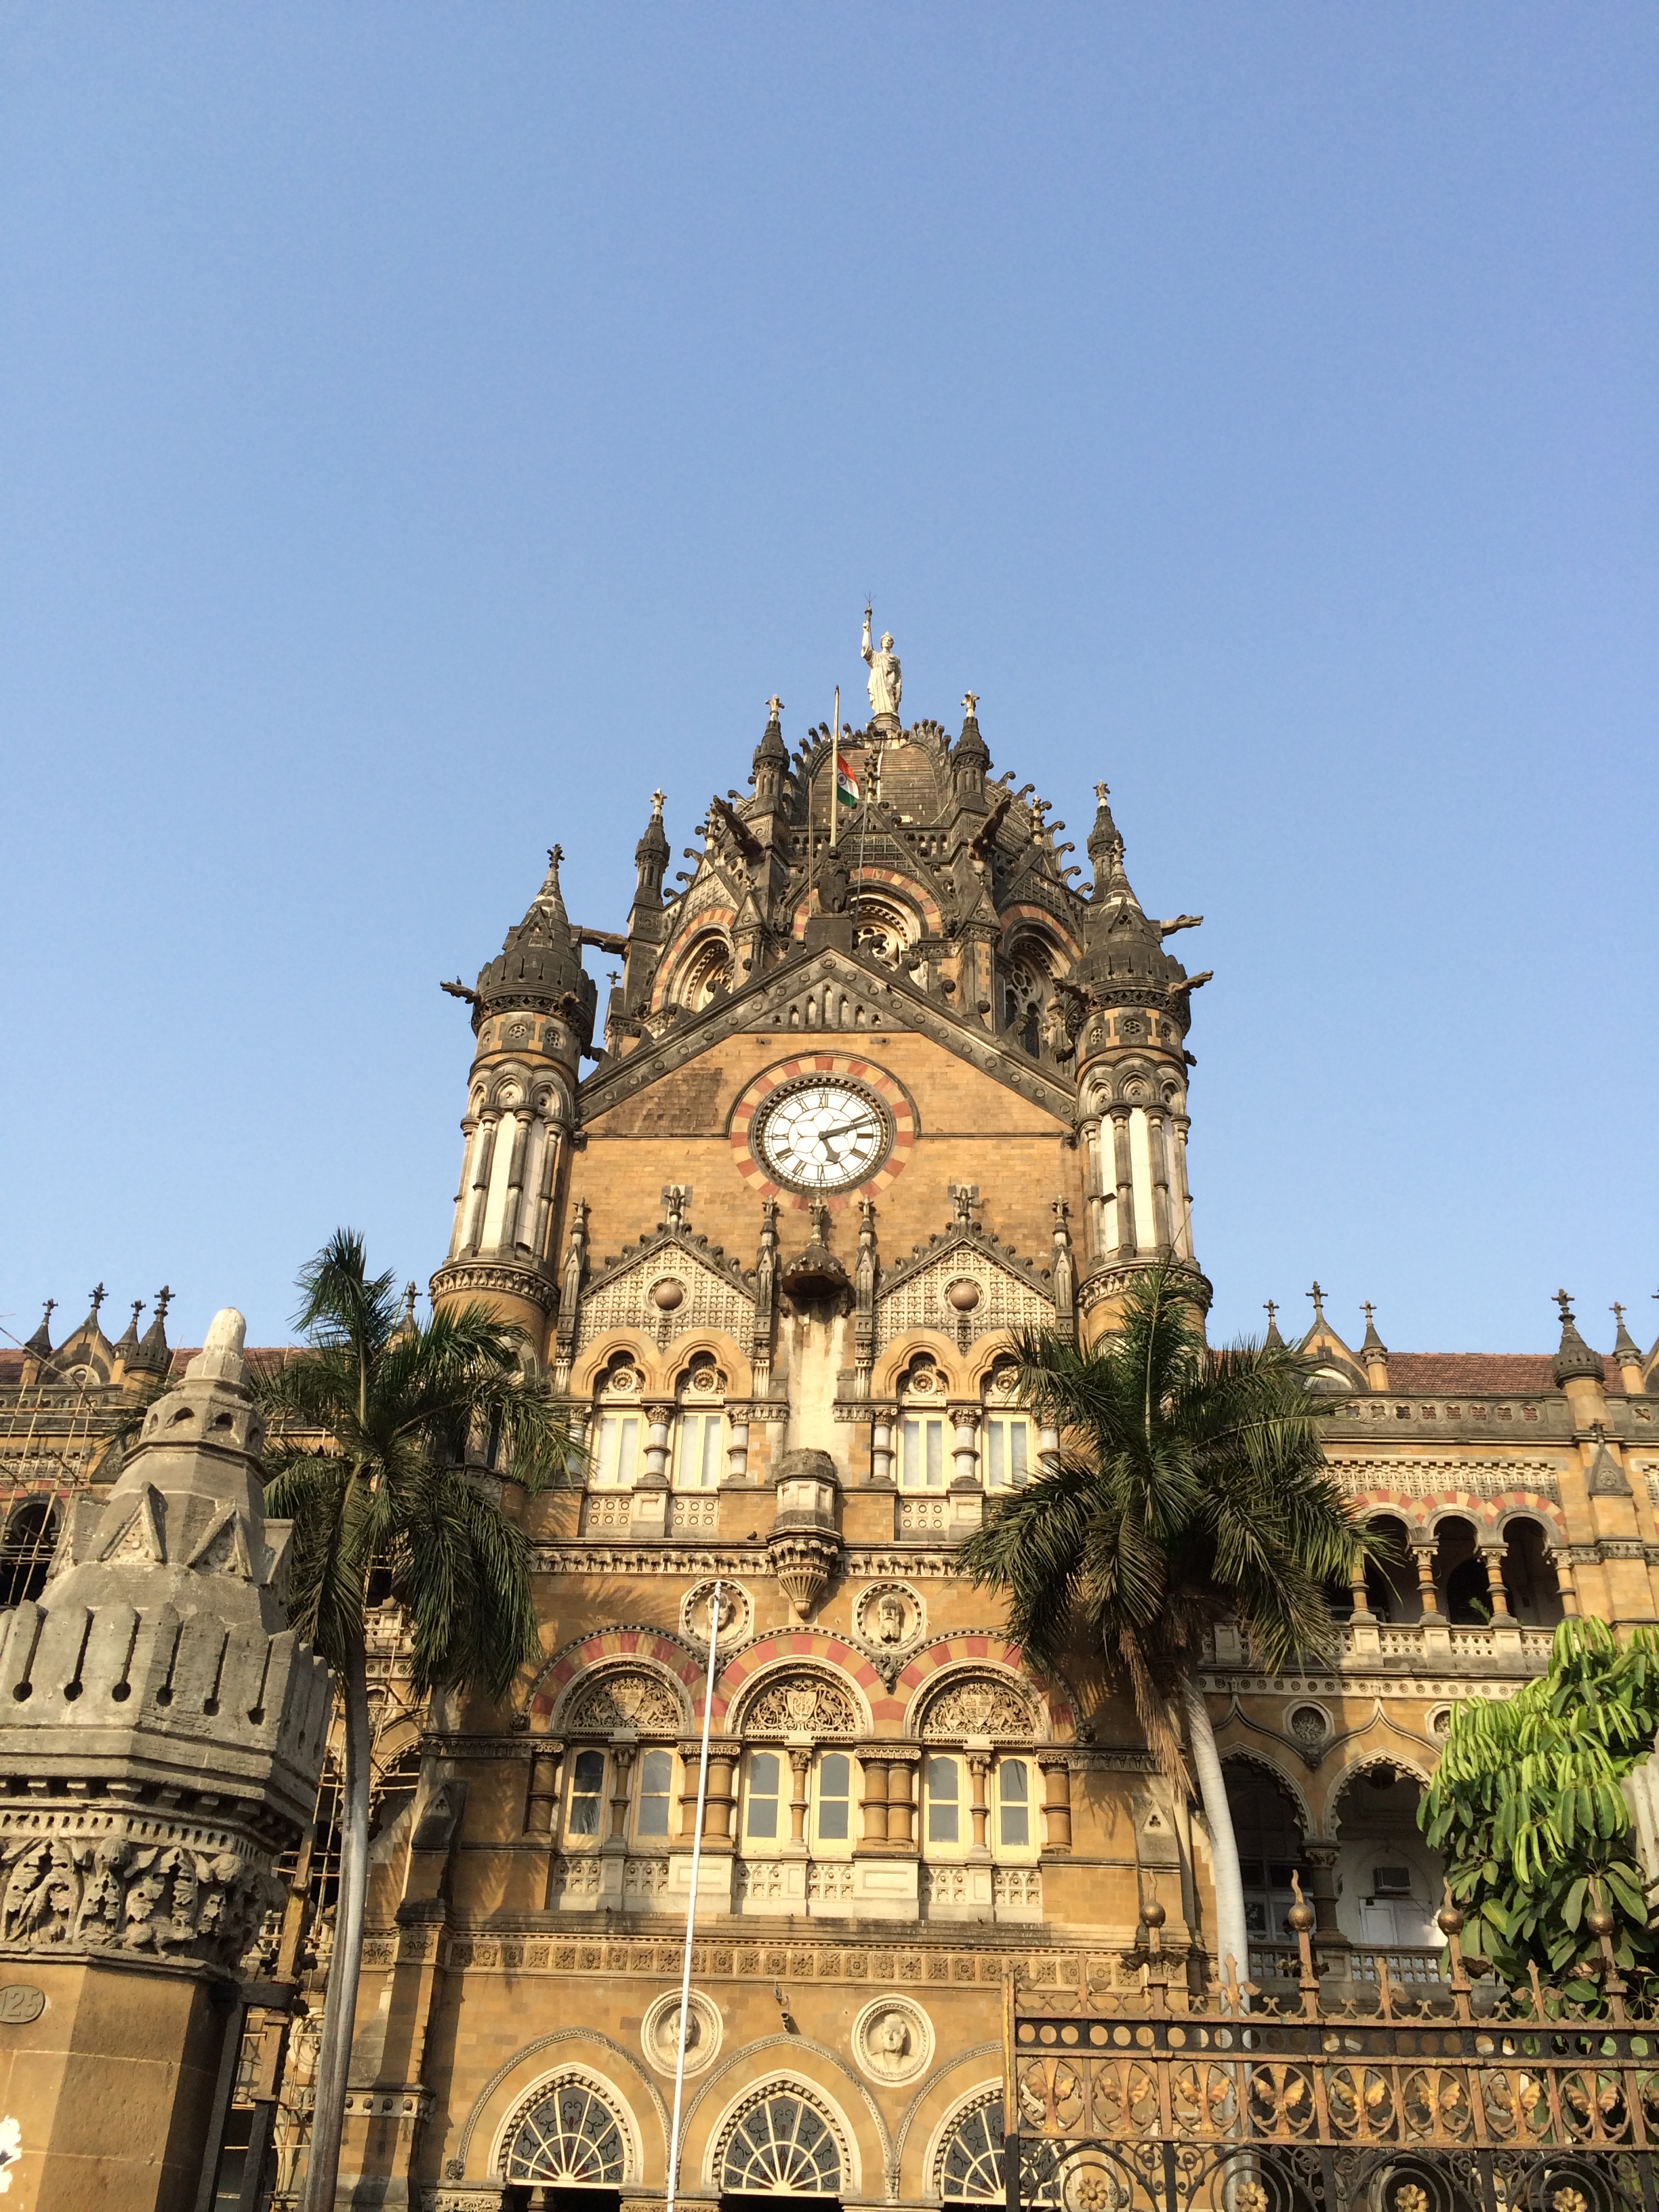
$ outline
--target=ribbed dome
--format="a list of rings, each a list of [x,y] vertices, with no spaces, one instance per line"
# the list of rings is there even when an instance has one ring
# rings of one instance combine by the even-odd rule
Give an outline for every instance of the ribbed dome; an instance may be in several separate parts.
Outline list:
[[[521,922],[508,932],[501,953],[479,973],[477,988],[483,1011],[495,1006],[546,1001],[550,1005],[566,996],[574,996],[584,1009],[590,1029],[597,997],[596,987],[582,969],[580,948],[570,926],[559,885],[560,847],[550,850],[547,877]]]

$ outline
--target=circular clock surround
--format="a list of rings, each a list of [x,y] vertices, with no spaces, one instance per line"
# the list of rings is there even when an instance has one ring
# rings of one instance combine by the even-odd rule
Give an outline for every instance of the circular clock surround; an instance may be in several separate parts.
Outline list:
[[[781,1186],[813,1196],[846,1192],[867,1180],[884,1164],[894,1146],[894,1119],[886,1102],[872,1086],[839,1072],[804,1074],[776,1087],[755,1115],[749,1133],[750,1146],[767,1175]]]
[[[795,1052],[757,1072],[734,1102],[726,1128],[734,1165],[747,1187],[759,1198],[776,1198],[789,1208],[805,1211],[814,1203],[827,1206],[833,1212],[858,1206],[866,1197],[879,1197],[902,1171],[918,1139],[919,1117],[915,1104],[904,1085],[876,1060],[861,1053],[810,1048]],[[757,1139],[775,1099],[801,1083],[814,1079],[846,1080],[861,1092],[873,1094],[884,1108],[892,1135],[881,1164],[856,1181],[836,1187],[803,1187],[792,1177],[780,1177],[763,1158]]]

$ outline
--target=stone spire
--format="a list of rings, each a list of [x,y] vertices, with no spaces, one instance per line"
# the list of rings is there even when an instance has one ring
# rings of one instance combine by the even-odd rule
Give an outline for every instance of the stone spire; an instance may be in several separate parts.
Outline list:
[[[1589,1346],[1577,1328],[1569,1293],[1560,1289],[1554,1296],[1560,1310],[1562,1327],[1560,1345],[1553,1362],[1553,1373],[1555,1384],[1560,1388],[1574,1377],[1590,1377],[1599,1383],[1605,1378],[1601,1356]]]
[[[757,811],[771,811],[780,804],[788,767],[788,756],[781,732],[781,717],[783,703],[775,693],[769,702],[769,720],[753,757],[752,767]]]
[[[1094,866],[1094,890],[1097,900],[1105,896],[1109,862],[1115,854],[1121,862],[1123,845],[1109,805],[1109,787],[1103,781],[1095,786],[1097,805],[1096,818],[1086,842],[1086,849]]]
[[[986,805],[985,781],[992,765],[990,754],[981,732],[976,716],[977,694],[965,693],[963,702],[964,717],[961,732],[950,757],[957,805],[981,811]]]
[[[139,1349],[138,1317],[144,1309],[144,1302],[141,1300],[131,1301],[130,1321],[126,1329],[113,1347],[116,1358],[130,1367]]]
[[[654,910],[661,907],[663,881],[671,851],[662,817],[666,794],[660,790],[653,792],[651,813],[645,830],[635,848],[636,883],[635,908],[645,905]]]
[[[1389,1388],[1388,1349],[1376,1328],[1373,1305],[1367,1301],[1361,1308],[1366,1317],[1366,1329],[1360,1350],[1370,1386],[1374,1390],[1383,1391]]]
[[[1610,1309],[1615,1316],[1617,1331],[1613,1353],[1615,1362],[1620,1367],[1626,1394],[1635,1395],[1643,1394],[1643,1354],[1626,1326],[1623,1304],[1614,1303]]]
[[[1268,1317],[1267,1328],[1264,1338],[1264,1346],[1283,1351],[1288,1348],[1281,1334],[1278,1329],[1276,1317],[1279,1308],[1277,1303],[1270,1298],[1264,1302],[1264,1309]]]

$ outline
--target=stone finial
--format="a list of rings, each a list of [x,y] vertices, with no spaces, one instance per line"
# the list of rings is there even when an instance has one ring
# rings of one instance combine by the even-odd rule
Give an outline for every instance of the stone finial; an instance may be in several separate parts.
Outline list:
[[[773,723],[779,723],[785,704],[775,692],[766,702],[769,711],[769,720]]]
[[[1280,1349],[1285,1348],[1284,1340],[1277,1327],[1276,1316],[1279,1310],[1278,1303],[1270,1298],[1264,1302],[1264,1309],[1268,1317],[1268,1323],[1263,1345]]]
[[[1375,1325],[1375,1307],[1371,1302],[1363,1302],[1361,1309],[1366,1318],[1366,1330],[1362,1344],[1362,1354],[1376,1354],[1386,1357],[1386,1348]]]
[[[1322,1304],[1323,1297],[1326,1294],[1316,1278],[1309,1291],[1304,1294],[1312,1301],[1314,1307],[1313,1328],[1323,1327],[1325,1320]]]
[[[232,1385],[240,1385],[244,1376],[243,1350],[246,1335],[246,1319],[237,1309],[225,1308],[216,1313],[209,1327],[201,1352],[187,1364],[186,1379],[217,1380]]]
[[[105,1286],[100,1279],[90,1294],[90,1307],[91,1316],[95,1319],[107,1295]]]
[[[155,1294],[153,1319],[128,1365],[164,1376],[171,1364],[171,1351],[166,1337],[165,1318],[173,1294],[165,1283]]]
[[[1633,1364],[1639,1367],[1643,1354],[1628,1330],[1625,1318],[1626,1308],[1616,1301],[1609,1307],[1615,1317],[1617,1331],[1613,1350],[1614,1359],[1622,1367]]]
[[[131,1301],[130,1322],[121,1338],[117,1342],[114,1348],[118,1356],[129,1363],[132,1355],[136,1355],[139,1348],[138,1317],[144,1310],[145,1302],[142,1300]]]

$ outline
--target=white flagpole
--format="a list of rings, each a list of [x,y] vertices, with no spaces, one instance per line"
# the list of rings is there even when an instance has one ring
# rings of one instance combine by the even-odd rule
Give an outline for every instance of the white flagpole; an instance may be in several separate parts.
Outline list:
[[[836,686],[832,727],[830,799],[831,821],[830,827],[830,843],[832,849],[836,846],[839,808],[839,689]]]
[[[721,1585],[717,1580],[711,1593],[709,1645],[705,1681],[704,1707],[690,1874],[690,1887],[684,1951],[680,2014],[678,2021],[673,2106],[670,2138],[665,2212],[674,2212],[678,2178],[681,2121],[690,1990],[691,1963],[708,1765],[711,1718],[716,1668]]]

